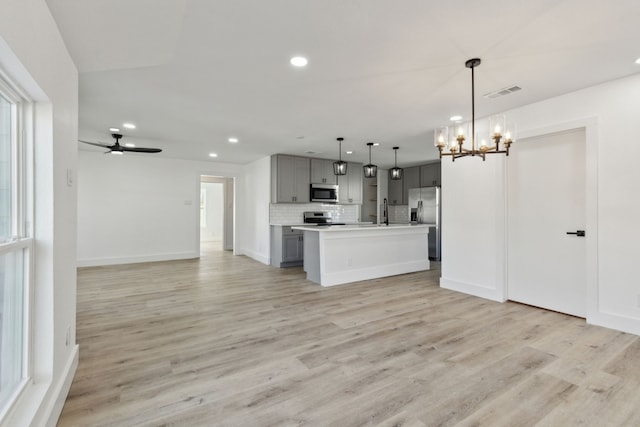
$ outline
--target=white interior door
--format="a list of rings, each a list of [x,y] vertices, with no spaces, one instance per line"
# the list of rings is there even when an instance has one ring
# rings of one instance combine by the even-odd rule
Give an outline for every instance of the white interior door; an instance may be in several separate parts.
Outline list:
[[[590,230],[585,230],[586,214],[585,197],[586,193],[585,178],[585,133],[584,128],[570,131],[520,140],[513,147],[508,158],[508,255],[507,271],[508,299],[581,317],[586,317],[586,238],[566,233],[584,229],[587,236]]]

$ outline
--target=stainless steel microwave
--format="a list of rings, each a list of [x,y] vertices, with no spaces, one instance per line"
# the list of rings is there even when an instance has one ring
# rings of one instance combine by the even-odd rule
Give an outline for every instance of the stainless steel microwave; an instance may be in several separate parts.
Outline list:
[[[311,202],[338,203],[338,185],[326,184],[316,184],[312,183],[310,187],[310,198]]]

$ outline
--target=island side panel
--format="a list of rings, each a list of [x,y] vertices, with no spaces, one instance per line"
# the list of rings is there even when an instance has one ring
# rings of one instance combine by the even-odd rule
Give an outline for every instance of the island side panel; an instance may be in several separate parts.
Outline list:
[[[304,230],[304,257],[303,266],[304,270],[307,274],[307,279],[316,283],[321,283],[320,262],[321,257],[320,254],[320,250],[319,231],[310,231]]]

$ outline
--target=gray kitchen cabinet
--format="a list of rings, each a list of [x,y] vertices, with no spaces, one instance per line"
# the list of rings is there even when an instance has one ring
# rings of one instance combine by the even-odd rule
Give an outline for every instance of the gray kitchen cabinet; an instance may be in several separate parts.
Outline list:
[[[420,169],[419,165],[414,167],[404,168],[403,174],[402,185],[403,189],[402,192],[403,196],[402,199],[402,204],[404,205],[408,204],[409,197],[408,195],[409,189],[416,188],[420,188]]]
[[[297,262],[298,263],[303,261],[303,234],[301,233],[298,235],[291,235],[283,236],[283,240],[282,261],[283,264],[289,264],[293,262]]]
[[[336,175],[334,175],[333,166],[333,160],[317,159],[311,158],[311,183],[336,184],[337,182]]]
[[[403,179],[398,180],[394,180],[388,179],[388,205],[403,205]]]
[[[310,159],[305,157],[290,156],[284,155],[273,155],[272,160],[272,203],[310,203]]]
[[[299,266],[303,264],[304,254],[304,246],[303,231],[299,230],[292,230],[290,226],[275,225],[271,227],[271,265],[275,267],[288,267]]]
[[[420,187],[441,186],[441,165],[440,161],[435,163],[431,163],[420,166]]]
[[[391,205],[404,205],[408,204],[408,193],[410,189],[415,188],[435,186],[440,186],[440,170],[440,162],[405,168],[403,169],[403,178],[400,180],[394,180],[388,179],[388,203]]]
[[[339,194],[339,203],[348,204],[363,204],[363,177],[362,164],[358,163],[348,162],[347,169],[347,174],[342,176],[338,176]]]

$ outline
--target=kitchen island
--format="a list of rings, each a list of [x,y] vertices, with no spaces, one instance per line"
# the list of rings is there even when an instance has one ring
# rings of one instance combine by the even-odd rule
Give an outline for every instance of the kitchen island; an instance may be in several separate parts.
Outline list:
[[[323,286],[329,286],[431,269],[428,254],[428,236],[430,224],[418,225],[356,225],[334,226],[303,226],[291,228],[304,231],[304,270],[307,274],[307,279]]]

